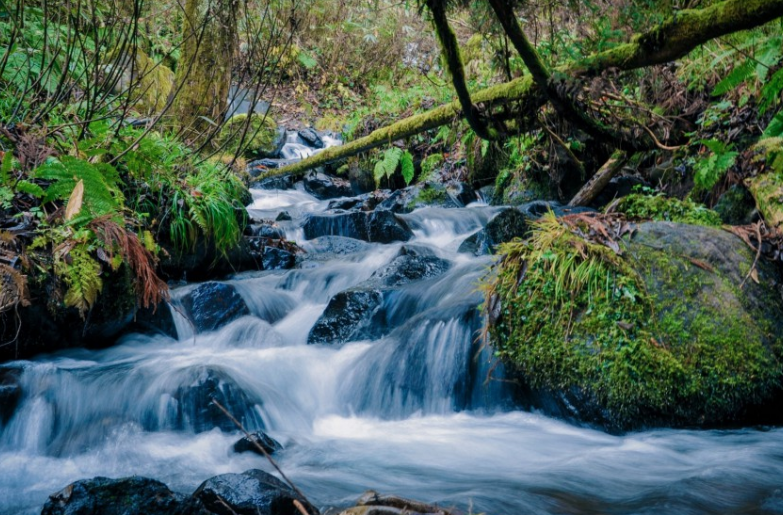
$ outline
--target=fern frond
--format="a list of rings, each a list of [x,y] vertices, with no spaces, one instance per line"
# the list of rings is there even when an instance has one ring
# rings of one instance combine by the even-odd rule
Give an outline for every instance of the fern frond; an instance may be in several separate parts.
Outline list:
[[[415,171],[413,157],[411,153],[406,150],[402,155],[400,159],[400,163],[401,173],[404,180],[406,184],[406,186],[410,184],[414,177]]]
[[[773,117],[762,136],[764,138],[768,138],[779,137],[783,136],[783,109]]]
[[[58,275],[63,278],[68,288],[63,300],[67,307],[73,307],[79,310],[82,319],[88,310],[93,306],[103,286],[102,280],[100,276],[101,269],[100,264],[91,257],[87,248],[83,245],[78,245],[70,251],[70,264],[63,261],[58,262]]]
[[[390,178],[395,172],[403,154],[403,150],[397,147],[391,147],[385,151],[382,158],[375,164],[374,173],[374,177],[377,185],[379,185],[382,178]]]
[[[756,64],[753,60],[748,59],[740,65],[735,67],[731,72],[716,85],[711,94],[714,96],[720,96],[735,88],[740,84],[755,74]]]
[[[773,74],[762,88],[760,94],[759,109],[759,113],[763,115],[766,111],[783,97],[783,67]]]

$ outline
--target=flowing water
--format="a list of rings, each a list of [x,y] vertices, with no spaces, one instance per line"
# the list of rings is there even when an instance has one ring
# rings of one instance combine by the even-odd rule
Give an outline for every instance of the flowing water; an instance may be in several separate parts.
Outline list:
[[[252,430],[262,428],[286,446],[277,459],[284,472],[319,506],[347,505],[368,489],[454,506],[473,513],[506,514],[783,513],[783,430],[686,431],[661,430],[614,436],[515,409],[514,397],[502,381],[485,381],[493,365],[490,353],[475,341],[481,321],[476,307],[481,297],[474,287],[492,261],[456,253],[460,241],[487,222],[496,209],[482,204],[454,210],[426,208],[404,216],[416,234],[412,244],[450,262],[450,269],[442,275],[404,286],[384,296],[381,309],[386,328],[364,340],[337,345],[307,345],[308,333],[334,294],[362,283],[399,254],[402,243],[345,245],[341,253],[324,253],[324,242],[304,242],[300,222],[307,214],[324,210],[327,204],[301,191],[255,191],[251,214],[268,219],[285,209],[295,218],[283,228],[309,252],[302,266],[296,270],[241,274],[228,281],[241,294],[252,313],[212,332],[196,334],[178,316],[179,338],[133,334],[105,351],[72,350],[12,364],[22,368],[23,397],[14,415],[0,429],[0,514],[38,513],[49,494],[82,477],[138,475],[157,478],[178,492],[189,493],[203,480],[220,473],[271,468],[260,456],[231,452],[239,432],[200,428],[188,415],[188,390],[209,374],[242,394],[234,407]],[[192,286],[174,290],[175,304]],[[497,366],[492,376],[503,376]]]

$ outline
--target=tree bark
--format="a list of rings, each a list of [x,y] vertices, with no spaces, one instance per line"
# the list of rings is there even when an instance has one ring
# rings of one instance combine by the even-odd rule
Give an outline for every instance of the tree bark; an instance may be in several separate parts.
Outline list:
[[[698,46],[714,38],[737,31],[753,28],[783,16],[783,0],[727,0],[704,9],[681,11],[650,31],[634,36],[630,42],[610,50],[592,55],[579,62],[558,68],[556,72],[567,76],[592,75],[611,68],[627,70],[659,64],[680,58]],[[463,116],[460,103],[456,101],[424,113],[401,120],[340,147],[333,147],[297,163],[268,172],[264,177],[288,174],[296,175],[317,167],[450,123],[456,118]],[[525,111],[537,109],[546,102],[547,97],[536,85],[530,75],[473,93],[473,102],[501,105],[512,101],[522,103]]]
[[[175,78],[176,88],[180,88],[173,106],[174,126],[184,131],[186,139],[197,140],[213,126],[209,121],[220,124],[226,111],[234,53],[237,40],[236,11],[238,7],[238,0],[187,0],[185,5],[182,54]]]

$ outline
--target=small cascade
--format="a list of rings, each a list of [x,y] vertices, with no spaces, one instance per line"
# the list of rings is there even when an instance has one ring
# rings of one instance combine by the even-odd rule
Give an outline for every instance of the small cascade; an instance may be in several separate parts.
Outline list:
[[[461,242],[484,226],[499,210],[477,201],[466,208],[422,208],[406,215],[387,215],[407,230],[407,241],[371,242],[346,237],[343,227],[307,240],[304,225],[310,217],[324,215],[329,203],[298,189],[252,191],[251,217],[271,220],[285,210],[292,219],[278,222],[288,239],[296,241],[305,252],[298,268],[239,274],[226,281],[181,286],[173,291],[172,314],[178,337],[132,333],[112,348],[98,350],[75,349],[7,365],[17,371],[21,394],[12,416],[0,419],[0,513],[37,514],[48,495],[76,479],[98,476],[119,477],[137,475],[157,478],[178,491],[189,492],[209,476],[268,466],[256,456],[230,452],[240,433],[211,402],[214,397],[250,430],[264,430],[287,447],[278,457],[281,467],[319,506],[347,504],[368,488],[482,512],[498,514],[610,512],[610,506],[629,506],[616,513],[654,513],[662,505],[671,513],[722,513],[763,505],[772,513],[783,511],[778,478],[783,477],[783,431],[657,431],[617,437],[518,411],[516,386],[504,380],[503,368],[480,339],[482,294],[476,288],[494,258],[457,252]],[[303,152],[298,133],[289,133],[286,153]],[[744,496],[731,494],[733,485],[742,483]]]

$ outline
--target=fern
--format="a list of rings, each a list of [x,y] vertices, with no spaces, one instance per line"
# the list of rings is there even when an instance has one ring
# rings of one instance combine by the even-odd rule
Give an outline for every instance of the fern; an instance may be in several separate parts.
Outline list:
[[[93,306],[103,286],[100,276],[101,269],[100,264],[93,259],[85,245],[78,245],[69,252],[70,262],[60,261],[56,264],[58,276],[62,277],[69,288],[64,297],[64,302],[67,307],[73,307],[79,310],[81,316],[84,317],[87,310]]]
[[[13,168],[13,156],[12,152],[8,151],[3,155],[2,163],[0,166],[0,185],[5,186],[9,186],[11,182],[11,172]]]
[[[756,68],[756,63],[748,59],[740,65],[735,67],[731,72],[716,85],[711,94],[714,96],[720,96],[732,90],[755,74]]]
[[[106,164],[100,164],[94,165],[85,161],[69,156],[64,156],[59,160],[51,159],[33,172],[34,178],[52,181],[52,184],[45,190],[43,198],[43,202],[65,201],[70,195],[79,180],[84,181],[84,205],[86,209],[78,216],[74,218],[74,225],[80,225],[94,218],[105,215],[118,213],[123,205],[124,199],[119,188],[120,179],[118,174],[114,168]]]
[[[775,115],[765,130],[762,137],[765,138],[783,137],[783,110]]]
[[[738,154],[736,151],[732,151],[730,144],[726,144],[718,140],[711,139],[701,141],[702,144],[709,149],[713,153],[708,158],[698,161],[695,168],[694,181],[697,191],[709,191],[715,186],[734,163]]]
[[[783,94],[783,67],[775,72],[763,87],[760,93],[759,111],[762,116],[771,106],[780,101],[780,99]]]
[[[410,152],[406,150],[402,155],[400,159],[400,163],[401,173],[404,180],[406,184],[406,186],[410,184],[414,177],[415,171],[413,157]]]
[[[375,164],[374,171],[374,176],[376,184],[378,186],[384,177],[388,179],[394,174],[399,164],[403,154],[403,150],[396,147],[391,147],[383,153],[382,158]]]

